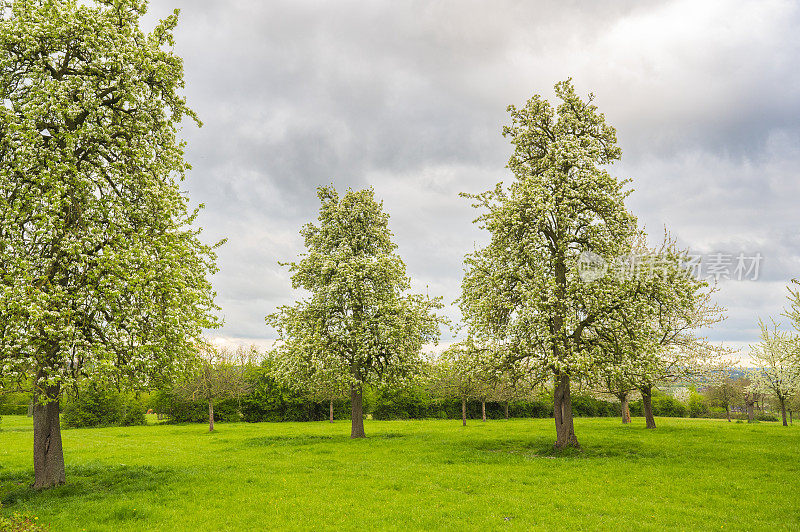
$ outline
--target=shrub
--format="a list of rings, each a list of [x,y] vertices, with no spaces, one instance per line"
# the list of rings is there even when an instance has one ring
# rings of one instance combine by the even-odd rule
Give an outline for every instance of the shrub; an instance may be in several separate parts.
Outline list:
[[[688,401],[688,408],[689,416],[693,418],[704,417],[709,416],[709,407],[704,397],[696,392],[691,392]]]
[[[676,398],[672,396],[654,390],[651,402],[654,416],[665,417],[686,417],[688,413],[687,406]],[[640,399],[630,403],[631,416],[643,416],[643,401]]]
[[[178,423],[187,422],[208,422],[208,403],[204,400],[188,400],[180,397],[170,391],[159,391],[151,395],[148,407],[158,413],[167,416],[170,421]],[[242,420],[240,402],[235,398],[227,398],[214,402],[214,420],[220,422],[234,422]]]
[[[214,402],[214,421],[229,422],[241,421],[250,422],[316,421],[329,419],[329,401],[312,401],[278,382],[271,374],[267,365],[250,368],[248,378],[251,392],[238,398],[228,398]],[[180,397],[168,390],[163,390],[150,394],[147,407],[160,414],[164,414],[172,422],[208,422],[208,403],[204,399],[188,400]],[[334,400],[334,417],[338,419],[349,419],[350,413],[349,400]],[[368,393],[365,393],[365,413],[371,402]]]
[[[779,421],[778,417],[777,416],[773,414],[762,413],[755,416],[755,420],[759,421],[770,422],[775,422]]]
[[[31,398],[30,394],[24,393],[18,393],[13,392],[0,395],[0,415],[27,415]]]
[[[249,378],[251,386],[251,392],[241,398],[241,411],[243,420],[249,422],[278,421],[316,421],[328,419],[329,415],[329,403],[313,401],[306,398],[277,381],[270,373],[269,367],[265,365],[251,369]],[[349,418],[350,414],[349,401],[337,400],[334,404],[334,414],[337,419]],[[365,392],[364,403],[364,411],[367,412],[370,401]]]
[[[442,405],[436,403],[425,389],[421,387],[413,386],[396,390],[376,390],[371,411],[374,419],[382,420],[397,419],[416,419],[441,416]]]
[[[610,417],[621,416],[621,405],[618,403],[614,403],[589,396],[579,395],[572,395],[573,415],[583,417]]]
[[[723,408],[721,412],[716,409],[712,408],[710,413],[705,416],[714,419],[727,419],[727,415]],[[731,411],[731,419],[740,420],[747,420],[747,414],[743,413]]]
[[[67,396],[62,408],[62,422],[64,426],[76,428],[85,427],[145,425],[144,408],[140,401],[132,395],[110,390],[94,383],[89,383],[80,387],[77,392]]]

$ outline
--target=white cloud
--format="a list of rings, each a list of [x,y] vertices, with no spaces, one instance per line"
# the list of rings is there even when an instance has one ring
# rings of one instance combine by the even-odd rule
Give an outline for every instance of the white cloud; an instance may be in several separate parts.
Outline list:
[[[185,129],[193,170],[187,184],[192,199],[209,206],[200,218],[210,240],[227,236],[230,242],[220,250],[221,271],[214,280],[227,322],[219,336],[264,341],[272,335],[262,318],[292,297],[288,275],[276,262],[294,258],[301,249],[300,227],[317,216],[316,186],[333,182],[337,187],[373,185],[391,215],[390,224],[417,289],[443,296],[449,305],[458,295],[463,255],[486,238],[470,223],[476,213],[456,193],[484,191],[505,178],[509,146],[500,134],[508,103],[520,104],[536,92],[551,97],[553,83],[571,75],[582,92],[594,91],[599,106],[616,128],[625,157],[612,172],[634,180],[630,206],[656,238],[665,224],[685,245],[700,251],[760,251],[765,256],[762,282],[722,284],[718,301],[729,309],[729,320],[715,329],[711,337],[744,345],[757,339],[757,318],[781,312],[786,282],[800,271],[800,215],[795,206],[800,189],[796,168],[800,167],[800,7],[789,1],[709,2],[600,2],[585,4],[457,1],[357,2],[154,0],[150,17],[164,16],[176,5],[183,8],[175,47],[185,60],[188,99],[205,123],[204,129]],[[450,305],[446,314],[457,319],[457,309]]]

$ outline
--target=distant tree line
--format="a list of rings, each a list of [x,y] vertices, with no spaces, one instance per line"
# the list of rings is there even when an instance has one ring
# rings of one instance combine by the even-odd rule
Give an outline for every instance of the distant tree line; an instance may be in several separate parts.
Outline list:
[[[172,423],[231,422],[294,422],[350,419],[351,412],[349,400],[344,393],[321,400],[318,391],[308,382],[305,388],[287,385],[276,368],[275,353],[252,356],[258,351],[253,347],[236,351],[218,347],[213,358],[219,366],[238,359],[236,374],[242,374],[238,395],[217,385],[218,395],[212,394],[213,413],[208,412],[209,394],[187,394],[187,385],[197,386],[197,376],[189,374],[171,386],[143,394],[117,390],[88,380],[69,391],[62,406],[62,423],[68,427],[122,426],[144,424],[146,410],[158,415],[163,421]],[[479,420],[513,418],[553,418],[553,392],[545,386],[532,387],[488,380],[482,387],[464,388],[445,384],[443,376],[452,371],[451,360],[443,355],[428,363],[402,387],[365,387],[363,395],[363,415],[380,420],[427,419]],[[781,404],[768,394],[752,394],[753,383],[748,377],[727,373],[724,377],[714,378],[698,388],[680,388],[673,394],[653,390],[650,409],[655,417],[698,417],[755,421],[777,421]],[[619,399],[599,389],[583,388],[572,395],[572,407],[576,417],[623,417],[623,404]],[[0,414],[25,414],[31,400],[29,394],[17,393],[0,397]],[[640,417],[645,415],[644,400],[632,394],[626,405],[629,416]],[[800,406],[797,396],[786,402],[789,421]],[[205,368],[204,375],[212,374]]]

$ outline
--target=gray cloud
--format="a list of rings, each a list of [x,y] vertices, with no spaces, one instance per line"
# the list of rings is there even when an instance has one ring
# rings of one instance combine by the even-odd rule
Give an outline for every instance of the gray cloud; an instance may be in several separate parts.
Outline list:
[[[276,264],[301,252],[300,225],[316,217],[316,185],[373,186],[392,217],[391,226],[416,288],[454,300],[458,294],[463,255],[486,238],[470,223],[475,213],[456,193],[481,191],[508,177],[504,167],[510,149],[500,133],[508,103],[520,104],[536,92],[551,97],[553,82],[572,76],[581,92],[595,92],[598,104],[617,129],[625,158],[612,172],[635,181],[629,205],[656,238],[665,224],[685,245],[699,251],[756,251],[765,255],[763,277],[758,283],[721,283],[718,301],[729,308],[730,319],[712,332],[713,338],[744,344],[757,338],[757,318],[778,314],[784,303],[784,285],[800,268],[797,202],[800,189],[796,171],[800,162],[800,39],[797,32],[800,10],[793,2],[596,2],[586,6],[576,2],[353,2],[154,0],[148,21],[181,7],[176,49],[185,59],[187,95],[206,127],[184,131],[194,169],[186,185],[193,200],[208,205],[201,218],[209,240],[227,236],[230,242],[220,251],[221,271],[214,280],[227,322],[220,335],[238,338],[271,338],[262,317],[293,298],[287,273]]]

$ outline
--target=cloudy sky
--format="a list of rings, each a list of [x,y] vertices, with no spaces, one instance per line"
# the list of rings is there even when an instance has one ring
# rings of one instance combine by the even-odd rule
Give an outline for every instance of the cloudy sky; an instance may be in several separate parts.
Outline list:
[[[701,254],[762,255],[758,281],[720,281],[718,301],[728,309],[729,319],[710,333],[712,338],[739,347],[758,339],[758,319],[781,314],[788,279],[800,276],[800,178],[800,8],[790,1],[729,2],[593,2],[585,6],[567,2],[373,1],[153,0],[147,24],[176,8],[182,9],[176,49],[185,60],[187,97],[206,125],[201,129],[187,127],[188,156],[194,167],[186,186],[193,201],[207,204],[201,218],[208,241],[227,236],[214,281],[226,326],[214,333],[231,341],[266,343],[275,336],[262,319],[279,305],[293,300],[289,279],[277,261],[294,258],[302,250],[298,229],[317,214],[316,186],[332,183],[338,188],[373,186],[391,216],[391,227],[416,288],[451,302],[458,296],[464,254],[486,239],[471,223],[475,213],[458,192],[480,192],[509,177],[504,167],[511,150],[501,135],[508,103],[520,105],[535,93],[553,98],[553,83],[571,76],[580,93],[595,92],[598,106],[617,129],[624,159],[611,172],[634,181],[628,205],[657,240],[665,225],[684,245]]]

